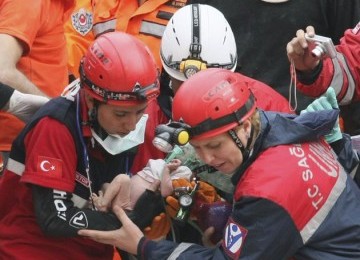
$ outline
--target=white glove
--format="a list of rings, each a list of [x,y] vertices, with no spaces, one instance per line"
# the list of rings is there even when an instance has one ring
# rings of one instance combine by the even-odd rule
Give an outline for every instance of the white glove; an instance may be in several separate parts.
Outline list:
[[[10,98],[9,103],[9,107],[7,111],[8,112],[14,115],[20,119],[25,122],[28,122],[30,119],[40,107],[46,103],[49,99],[45,97],[36,95],[29,94],[25,94],[15,90],[11,97]]]

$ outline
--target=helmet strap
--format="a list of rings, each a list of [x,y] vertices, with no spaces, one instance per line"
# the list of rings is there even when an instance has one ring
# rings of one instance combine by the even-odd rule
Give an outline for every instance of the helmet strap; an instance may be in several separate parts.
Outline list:
[[[94,100],[94,104],[93,108],[89,111],[89,125],[101,139],[105,139],[108,135],[106,132],[100,125],[97,118],[99,103],[97,100]]]
[[[244,146],[234,129],[229,130],[228,132],[230,136],[240,150],[242,154],[243,158],[243,161],[245,161],[249,158],[250,152],[250,146],[253,138],[254,130],[253,132],[253,127],[251,127],[250,135],[248,139],[248,141],[246,147],[244,147]]]

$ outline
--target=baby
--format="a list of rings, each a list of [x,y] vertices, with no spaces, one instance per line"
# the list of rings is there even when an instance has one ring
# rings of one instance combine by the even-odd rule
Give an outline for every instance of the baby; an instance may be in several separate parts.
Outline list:
[[[115,177],[111,183],[104,184],[98,195],[93,193],[91,197],[96,208],[101,211],[110,211],[115,204],[127,210],[132,210],[136,202],[146,189],[154,191],[160,189],[162,197],[167,197],[173,193],[173,188],[172,181],[181,178],[191,180],[192,174],[191,170],[185,166],[181,166],[181,161],[178,159],[173,159],[167,164],[165,160],[161,159],[154,160],[150,159],[146,167],[130,178],[127,174],[120,174],[116,177]]]

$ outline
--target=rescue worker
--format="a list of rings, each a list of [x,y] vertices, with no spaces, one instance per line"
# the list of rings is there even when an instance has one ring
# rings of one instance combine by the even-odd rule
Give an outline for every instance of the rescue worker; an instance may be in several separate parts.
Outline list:
[[[68,66],[71,80],[79,77],[78,66],[80,60],[90,43],[97,37],[108,32],[117,31],[121,31],[126,32],[136,37],[145,43],[150,49],[154,57],[159,68],[162,66],[160,61],[159,52],[161,37],[166,25],[174,12],[185,5],[187,0],[166,1],[162,0],[125,0],[109,1],[85,0],[81,0],[76,3],[74,11],[65,26],[65,34],[67,41],[67,48],[69,55]],[[142,170],[147,164],[149,159],[163,159],[166,155],[154,147],[150,141],[139,146],[139,152],[132,167],[131,172],[135,173]],[[165,118],[149,118],[146,133],[153,133],[159,119],[162,123]],[[146,113],[155,115],[157,108],[156,102],[150,102]]]
[[[74,0],[57,1],[53,0],[28,1],[16,0],[0,0],[0,82],[9,86],[23,93],[52,97],[60,95],[62,91],[67,84],[67,65],[66,42],[64,36],[63,25],[68,18],[75,3]],[[5,166],[10,152],[12,143],[23,127],[25,123],[5,111],[0,111],[0,122],[1,126],[0,137],[0,164],[3,159]]]
[[[359,57],[360,45],[360,22],[352,29],[346,30],[339,44],[335,46],[336,56],[332,58],[325,53],[319,57],[312,55],[312,50],[308,48],[309,44],[305,37],[305,30],[298,30],[295,37],[287,44],[287,53],[289,60],[293,61],[296,72],[296,76],[298,81],[297,88],[305,94],[313,97],[317,97],[323,94],[331,86],[334,88],[342,113],[350,113],[352,117],[351,124],[345,124],[345,131],[353,135],[360,134],[360,126],[357,122],[359,117],[357,111],[347,106],[360,100],[360,89],[359,85],[360,79]],[[310,37],[314,37],[315,31],[314,26],[308,26],[306,32]]]
[[[0,255],[8,259],[23,259],[30,256],[39,259],[113,259],[113,248],[90,241],[77,236],[77,229],[88,228],[103,230],[112,230],[122,225],[113,214],[95,211],[89,198],[92,192],[99,190],[104,183],[110,182],[116,175],[129,173],[138,145],[143,142],[146,121],[148,116],[144,112],[149,101],[157,96],[159,91],[158,80],[158,70],[152,54],[142,42],[130,35],[119,32],[112,32],[97,38],[83,58],[80,66],[81,78],[70,85],[62,97],[50,100],[34,116],[14,142],[9,161],[0,182]],[[160,206],[156,203],[160,201],[155,193],[148,191],[144,193],[146,203],[134,208],[132,216],[142,229],[151,223],[151,218],[159,214]],[[140,213],[138,209],[145,210],[146,214]]]
[[[160,54],[162,64],[165,71],[170,77],[171,83],[171,91],[166,91],[167,85],[161,84],[162,91],[158,98],[160,105],[166,114],[170,117],[171,113],[171,99],[184,81],[198,71],[215,67],[228,69],[235,72],[237,65],[237,50],[235,38],[232,29],[223,14],[218,10],[210,5],[198,4],[192,4],[179,9],[170,20],[166,27],[161,41]],[[254,94],[262,109],[282,112],[293,113],[287,100],[277,92],[267,85],[254,79],[242,75],[243,79]]]
[[[137,255],[138,259],[243,259],[360,259],[360,221],[358,217],[360,213],[360,191],[339,163],[334,152],[322,136],[331,130],[338,116],[338,110],[329,110],[305,113],[300,116],[263,111],[257,108],[253,96],[237,73],[222,69],[210,69],[199,72],[185,81],[174,98],[173,107],[173,118],[186,128],[190,135],[190,142],[202,160],[225,174],[234,174],[231,179],[235,187],[233,209],[226,226],[222,244],[210,249],[196,244],[147,240],[139,229],[127,218],[122,209],[117,208],[116,213],[123,225],[121,229],[109,232],[90,230],[80,230],[79,234],[107,244],[111,244]]]

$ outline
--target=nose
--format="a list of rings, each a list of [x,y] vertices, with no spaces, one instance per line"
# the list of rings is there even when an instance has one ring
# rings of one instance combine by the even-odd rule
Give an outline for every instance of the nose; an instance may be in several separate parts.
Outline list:
[[[127,131],[129,132],[135,130],[136,126],[137,122],[138,124],[139,118],[138,116],[134,114],[130,114],[129,116],[128,114],[127,120],[125,122],[124,126],[126,130]]]
[[[214,159],[214,156],[210,151],[206,150],[200,150],[202,151],[197,151],[198,155],[203,162],[207,164],[211,165],[211,163]]]

